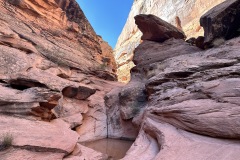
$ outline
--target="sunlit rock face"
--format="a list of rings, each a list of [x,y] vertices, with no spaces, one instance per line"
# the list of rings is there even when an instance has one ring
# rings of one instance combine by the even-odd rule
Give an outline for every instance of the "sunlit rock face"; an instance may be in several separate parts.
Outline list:
[[[117,68],[118,80],[122,82],[128,82],[130,79],[130,69],[135,65],[132,61],[133,51],[141,42],[140,38],[141,38],[142,34],[136,26],[134,21],[134,17],[139,14],[153,14],[168,22],[172,24],[178,28],[183,30],[188,38],[192,37],[196,37],[203,34],[203,30],[200,26],[199,18],[207,11],[218,4],[225,0],[211,0],[207,1],[201,0],[174,0],[170,1],[166,0],[159,1],[155,0],[135,0],[131,9],[129,16],[121,34],[118,39],[115,49],[115,58],[117,62]]]
[[[0,0],[0,114],[0,128],[0,159],[5,160],[14,159],[23,160],[28,159],[43,160],[77,159],[107,159],[106,155],[90,150],[82,146],[77,142],[99,139],[107,137],[107,120],[106,109],[104,101],[104,96],[115,87],[122,85],[114,80],[116,80],[115,70],[116,66],[114,60],[111,47],[99,36],[95,32],[75,0]],[[13,140],[7,149],[3,142],[10,137]]]

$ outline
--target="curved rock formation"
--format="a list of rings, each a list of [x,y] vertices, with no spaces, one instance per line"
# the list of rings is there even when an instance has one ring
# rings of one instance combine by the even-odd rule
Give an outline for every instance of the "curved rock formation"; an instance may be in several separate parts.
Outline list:
[[[205,159],[230,160],[239,159],[240,145],[240,122],[240,89],[240,37],[234,32],[234,39],[225,40],[210,49],[202,50],[195,46],[185,42],[181,27],[184,31],[185,22],[181,21],[181,15],[177,19],[177,28],[170,24],[153,16],[141,15],[137,22],[143,33],[144,40],[134,51],[134,56],[128,57],[137,65],[131,70],[132,80],[126,85],[112,81],[116,79],[114,72],[114,62],[112,62],[111,49],[93,30],[75,0],[9,0],[5,1],[0,0],[0,103],[0,159],[9,160],[15,159],[20,160],[30,159],[43,160],[77,160],[81,159],[106,160],[111,158],[106,155],[85,147],[79,143],[86,141],[91,141],[108,137],[136,140],[123,159],[129,160],[138,159],[184,160],[188,159],[201,160]],[[229,14],[228,1],[214,8],[215,12],[211,10],[207,13],[207,17],[215,17],[211,14],[215,13],[224,19],[220,11],[224,7]],[[231,15],[234,23],[239,14],[238,5],[229,5],[231,10],[238,11]],[[192,1],[178,1],[176,8],[181,9],[181,4],[192,4]],[[220,21],[212,21],[208,27],[215,27]],[[224,23],[223,28],[229,28],[233,23],[228,24]],[[130,56],[124,52],[121,57]],[[226,32],[217,32],[224,36]],[[197,39],[203,43],[204,38]],[[219,38],[215,35],[213,41]],[[152,1],[147,1],[150,6]]]
[[[119,106],[115,106],[119,110],[110,110],[110,115],[115,115],[115,119],[119,121],[118,125],[113,126],[109,124],[112,133],[126,133],[127,125],[121,122],[127,120],[135,126],[138,132],[138,136],[123,160],[142,159],[180,160],[191,159],[197,160],[210,159],[234,160],[239,158],[240,144],[239,128],[240,110],[239,90],[240,82],[239,67],[240,51],[240,37],[236,33],[235,38],[225,41],[220,46],[216,46],[210,49],[202,50],[195,46],[190,45],[182,39],[175,39],[173,36],[169,39],[162,42],[156,42],[155,39],[145,40],[135,49],[133,60],[136,65],[131,71],[131,81],[127,85],[120,89],[115,94],[120,102]],[[224,2],[224,3],[209,11],[211,17],[216,13],[225,12],[222,6],[231,2]],[[146,101],[136,106],[132,105],[139,103],[139,98],[136,93],[141,93],[141,91],[145,91]],[[115,95],[109,93],[107,100]],[[121,113],[127,109],[127,114],[116,114]],[[231,9],[234,10],[238,9],[237,5]],[[226,27],[227,28],[233,24],[229,23]],[[124,134],[130,139],[131,135]],[[233,12],[234,15],[238,15],[238,12]],[[143,35],[147,33],[143,29]],[[122,95],[124,95],[124,99],[120,99]],[[162,34],[167,34],[168,30]],[[141,88],[141,90],[135,89]]]
[[[203,35],[203,30],[200,25],[199,18],[207,11],[218,4],[225,0],[210,0],[207,2],[203,0],[197,0],[193,1],[185,0],[172,1],[164,0],[159,1],[155,0],[135,0],[132,7],[130,12],[126,23],[119,38],[114,50],[115,57],[117,64],[118,68],[117,70],[118,80],[122,82],[128,82],[130,79],[130,69],[135,65],[132,61],[133,53],[134,49],[141,43],[140,37],[141,39],[142,34],[136,25],[134,21],[134,17],[139,14],[152,14],[157,16],[170,23],[175,26],[180,26],[185,33],[188,38],[195,37]]]
[[[104,138],[108,136],[106,128],[107,123],[106,108],[104,102],[104,95],[116,86],[122,86],[116,80],[115,70],[116,68],[112,53],[111,47],[98,36],[93,29],[75,0],[0,0],[0,93],[0,128],[0,159],[9,160],[23,160],[27,159],[46,160],[75,159],[107,159],[107,155],[102,154],[82,146],[77,142]],[[8,143],[8,149],[4,143]],[[86,129],[85,126],[91,126]]]

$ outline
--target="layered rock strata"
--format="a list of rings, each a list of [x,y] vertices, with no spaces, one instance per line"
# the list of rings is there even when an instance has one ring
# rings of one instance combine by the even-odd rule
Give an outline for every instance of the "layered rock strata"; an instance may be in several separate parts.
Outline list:
[[[16,160],[34,159],[38,160],[83,159],[107,159],[107,155],[102,154],[82,146],[77,142],[99,139],[107,137],[107,121],[106,108],[104,102],[104,95],[116,86],[122,86],[116,81],[115,68],[115,64],[112,54],[111,47],[98,36],[94,31],[80,8],[75,0],[0,0],[0,93],[0,160]]]
[[[165,21],[170,23],[175,26],[178,26],[178,29],[182,29],[185,33],[188,38],[195,37],[203,35],[203,30],[200,25],[199,18],[207,11],[218,4],[225,0],[211,0],[206,2],[202,0],[188,1],[184,0],[174,1],[163,0],[165,1],[149,0],[134,0],[133,4],[126,23],[119,38],[114,50],[115,57],[118,67],[117,72],[118,76],[118,80],[122,82],[128,82],[130,79],[130,69],[135,65],[132,61],[134,49],[141,43],[141,38],[142,34],[138,28],[134,21],[134,16],[141,14],[152,14],[162,18]]]
[[[235,33],[235,38],[225,41],[222,45],[206,50],[202,50],[195,46],[190,45],[182,39],[171,38],[163,42],[159,42],[144,40],[135,50],[133,60],[136,65],[131,71],[132,78],[129,84],[120,89],[115,93],[121,101],[121,95],[128,93],[124,103],[119,103],[118,108],[120,112],[119,116],[120,122],[126,120],[131,121],[134,126],[138,126],[139,132],[136,140],[123,160],[142,159],[180,160],[191,159],[199,160],[206,159],[234,160],[239,158],[240,144],[239,129],[240,109],[239,92],[240,78],[239,74],[240,44],[240,37]],[[141,99],[137,95],[141,95],[143,92],[145,97],[144,102],[135,106]],[[123,123],[119,123],[122,129],[122,133],[128,127]],[[222,4],[213,9],[218,11],[222,9]],[[167,31],[171,31],[170,25],[165,25]],[[127,115],[122,113],[127,110]],[[210,10],[209,13],[217,13]],[[217,35],[212,39],[218,39]],[[114,130],[120,132],[118,128]],[[223,36],[226,33],[222,32]],[[114,95],[109,93],[112,97]]]

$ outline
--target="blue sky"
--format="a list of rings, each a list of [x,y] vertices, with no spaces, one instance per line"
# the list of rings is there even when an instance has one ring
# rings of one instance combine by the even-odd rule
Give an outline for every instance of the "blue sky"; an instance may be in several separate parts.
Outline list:
[[[115,45],[120,34],[125,24],[133,2],[133,0],[77,0],[81,8],[97,34],[102,36],[104,40],[108,42],[110,46],[114,49]]]

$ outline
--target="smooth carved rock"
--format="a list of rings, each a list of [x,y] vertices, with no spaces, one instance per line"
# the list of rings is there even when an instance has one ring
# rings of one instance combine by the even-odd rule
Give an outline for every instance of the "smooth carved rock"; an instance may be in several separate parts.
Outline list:
[[[239,32],[240,26],[240,18],[239,20],[240,14],[240,1],[238,0],[228,0],[216,6],[203,15],[200,20],[201,26],[203,26],[204,30],[205,43],[210,43],[219,38],[223,38],[227,40],[240,35],[240,30]]]
[[[234,159],[238,156],[239,146],[239,132],[240,124],[238,120],[240,116],[239,103],[240,92],[239,91],[240,79],[239,75],[240,67],[239,61],[240,37],[225,42],[224,44],[218,47],[203,51],[193,46],[189,46],[180,40],[168,40],[163,43],[159,43],[147,41],[143,42],[135,51],[136,66],[132,70],[132,79],[130,83],[140,81],[145,84],[148,97],[148,107],[139,115],[133,118],[133,123],[140,126],[140,133],[131,149],[129,151],[124,159],[130,160],[139,158],[148,159],[178,159],[182,160],[189,159],[195,159],[199,160],[206,159],[221,159],[223,160]],[[179,50],[180,54],[176,56],[174,50],[182,45],[187,46]],[[147,54],[148,56],[156,55],[156,58],[146,59]],[[177,47],[173,47],[175,43]],[[192,47],[192,51],[189,47]]]
[[[207,100],[190,100],[170,106],[161,107],[157,107],[149,110],[151,113],[158,116],[158,119],[167,123],[169,123],[179,128],[199,134],[207,135],[209,136],[223,138],[229,138],[240,139],[240,130],[239,132],[240,124],[238,120],[240,112],[238,105],[226,103],[221,103],[206,99]]]
[[[235,141],[222,139],[213,138],[199,135],[187,132],[168,124],[157,120],[151,115],[147,115],[143,124],[142,129],[136,141],[127,153],[123,160],[142,159],[177,160],[192,160],[190,159],[199,160],[207,159],[220,160],[233,160],[238,159],[239,155],[240,148],[239,141]]]
[[[0,118],[2,123],[0,125],[1,129],[0,134],[3,135],[7,133],[11,134],[13,137],[13,143],[12,145],[18,148],[27,150],[33,152],[34,150],[43,152],[58,153],[62,155],[61,159],[62,157],[72,152],[77,142],[78,136],[76,133],[70,130],[62,123],[58,125],[52,124],[47,122],[37,121],[33,121],[7,116],[2,115]],[[13,152],[12,154],[11,152],[6,155],[12,156]],[[41,153],[38,155],[42,157]]]
[[[166,40],[171,38],[180,39],[185,39],[186,37],[184,33],[179,29],[161,19],[153,15],[145,15],[141,14],[134,17],[135,18],[135,22],[138,27],[143,34],[144,35],[140,38],[143,40],[148,40],[153,41],[162,42]]]

